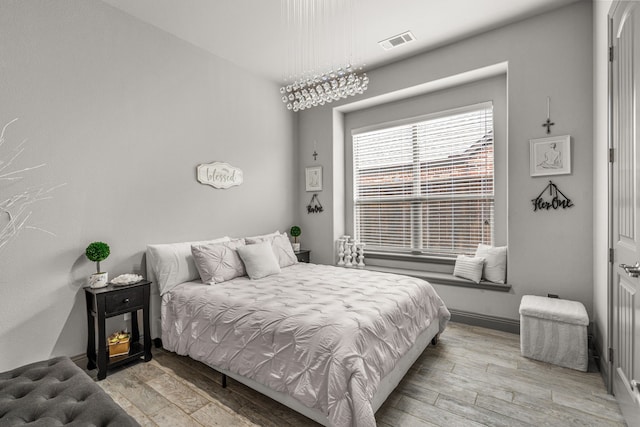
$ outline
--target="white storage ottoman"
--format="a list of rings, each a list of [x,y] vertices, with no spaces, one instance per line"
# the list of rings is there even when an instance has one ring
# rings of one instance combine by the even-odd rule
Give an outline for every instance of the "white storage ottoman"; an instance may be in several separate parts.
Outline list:
[[[519,309],[520,317],[520,332],[521,354],[526,357],[586,372],[588,365],[588,348],[587,327],[589,320],[585,307],[580,302],[529,295],[524,295]]]

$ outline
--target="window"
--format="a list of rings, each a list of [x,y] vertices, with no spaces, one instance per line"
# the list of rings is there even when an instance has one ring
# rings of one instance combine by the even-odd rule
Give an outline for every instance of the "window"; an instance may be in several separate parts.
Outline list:
[[[474,253],[478,243],[493,244],[494,234],[494,172],[493,107],[490,102],[434,114],[407,123],[390,125],[353,134],[354,180],[354,227],[356,239],[367,244],[367,250],[445,256]]]

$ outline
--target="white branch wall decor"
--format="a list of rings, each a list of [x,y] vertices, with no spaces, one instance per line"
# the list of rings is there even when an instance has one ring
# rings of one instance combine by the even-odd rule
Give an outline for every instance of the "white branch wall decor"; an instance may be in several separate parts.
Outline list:
[[[24,229],[35,229],[53,235],[54,233],[29,224],[29,220],[33,212],[31,208],[35,203],[52,198],[51,193],[63,184],[51,188],[39,187],[30,187],[21,190],[0,201],[0,251]],[[23,140],[11,150],[5,137],[6,132],[10,125],[19,120],[16,118],[5,124],[0,135],[0,186],[4,187],[21,180],[31,171],[43,167],[45,163],[16,170],[11,167],[24,151],[27,140]],[[3,188],[2,193],[6,194]]]

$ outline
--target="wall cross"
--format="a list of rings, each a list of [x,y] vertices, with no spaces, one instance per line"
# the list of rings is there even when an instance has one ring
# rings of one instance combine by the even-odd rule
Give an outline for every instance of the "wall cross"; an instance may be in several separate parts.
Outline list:
[[[551,119],[547,118],[546,122],[542,124],[542,127],[546,127],[547,129],[546,133],[549,134],[550,134],[550,127],[554,125],[555,125],[555,123],[550,121],[550,120]]]

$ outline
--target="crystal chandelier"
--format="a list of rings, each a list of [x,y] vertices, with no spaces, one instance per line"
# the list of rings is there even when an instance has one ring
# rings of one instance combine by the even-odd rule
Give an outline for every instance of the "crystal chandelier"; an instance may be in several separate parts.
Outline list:
[[[282,95],[282,100],[286,105],[288,109],[295,112],[314,106],[320,105],[358,94],[362,94],[368,87],[369,79],[366,73],[358,74],[354,71],[350,65],[344,69],[340,68],[336,71],[331,71],[327,74],[324,74],[301,80],[297,80],[292,84],[279,88]]]
[[[285,79],[285,85],[280,88],[281,98],[288,109],[295,112],[363,93],[368,87],[369,79],[360,66],[357,70],[353,64],[353,43],[354,23],[352,19],[355,0],[281,0],[281,12],[287,26],[287,35],[290,45],[287,57],[289,71]],[[318,44],[321,39],[325,41],[322,47]],[[336,61],[336,56],[345,58]]]

